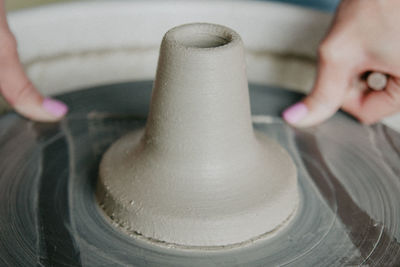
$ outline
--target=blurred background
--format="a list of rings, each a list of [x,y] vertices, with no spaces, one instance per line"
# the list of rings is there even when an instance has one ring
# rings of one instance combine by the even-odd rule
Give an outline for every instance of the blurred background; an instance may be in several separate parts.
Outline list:
[[[334,11],[336,7],[340,0],[263,0],[266,1],[276,1],[283,2],[310,7],[326,11]],[[68,2],[79,1],[77,0],[5,0],[6,8],[10,11],[19,9],[23,8],[27,8],[50,3]],[[83,1],[97,1],[95,0],[80,0]],[[105,0],[100,0],[103,1]]]

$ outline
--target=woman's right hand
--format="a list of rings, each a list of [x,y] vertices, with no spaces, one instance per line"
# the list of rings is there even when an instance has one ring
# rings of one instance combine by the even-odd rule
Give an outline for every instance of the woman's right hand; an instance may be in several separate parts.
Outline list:
[[[318,75],[312,91],[306,98],[284,111],[283,116],[288,123],[297,127],[306,127],[318,124],[329,118],[340,108],[357,118],[361,122],[365,124],[372,124],[387,116],[400,112],[400,26],[400,0],[343,0],[338,8],[335,19],[330,30],[320,46],[319,54]],[[387,84],[384,90],[379,91],[371,90],[363,77],[370,72],[379,72],[385,74],[388,78]]]

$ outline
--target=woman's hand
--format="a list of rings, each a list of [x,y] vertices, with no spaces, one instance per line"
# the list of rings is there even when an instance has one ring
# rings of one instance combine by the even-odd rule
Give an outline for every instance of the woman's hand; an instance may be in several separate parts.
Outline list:
[[[63,117],[67,113],[68,109],[66,105],[60,101],[49,98],[44,98],[31,83],[25,73],[18,56],[16,41],[7,24],[3,0],[0,0],[0,91],[1,93],[7,101],[17,112],[26,117],[38,121],[56,121]]]
[[[384,117],[400,111],[400,0],[343,0],[338,9],[333,23],[326,37],[322,42],[319,49],[319,56],[318,75],[312,91],[304,100],[284,110],[283,117],[288,123],[298,127],[308,127],[319,123],[330,117],[340,108],[349,113],[365,124],[370,124],[378,121]],[[380,91],[371,90],[366,83],[366,74],[375,71],[386,74],[388,79],[385,89]]]

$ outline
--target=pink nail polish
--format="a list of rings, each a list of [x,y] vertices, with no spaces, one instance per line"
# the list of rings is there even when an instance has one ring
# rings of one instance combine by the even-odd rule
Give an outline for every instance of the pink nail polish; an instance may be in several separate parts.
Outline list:
[[[286,121],[291,124],[294,124],[298,122],[306,116],[308,112],[308,108],[307,107],[304,103],[300,102],[293,105],[285,110],[282,115],[285,121]]]
[[[60,101],[53,99],[49,98],[45,98],[42,103],[42,107],[48,112],[53,115],[57,117],[60,117],[64,115],[68,112],[68,108],[67,105]]]

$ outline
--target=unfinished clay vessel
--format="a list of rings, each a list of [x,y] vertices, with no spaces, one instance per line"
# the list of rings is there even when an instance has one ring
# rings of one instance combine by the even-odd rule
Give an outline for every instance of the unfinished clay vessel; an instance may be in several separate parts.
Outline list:
[[[286,223],[297,207],[298,199],[296,168],[287,152],[273,140],[253,130],[249,102],[248,86],[245,69],[244,50],[240,36],[229,28],[210,24],[189,24],[174,28],[167,32],[162,42],[150,111],[145,129],[131,133],[117,141],[104,155],[100,167],[97,196],[106,214],[127,232],[138,234],[151,240],[189,247],[206,246],[210,247],[240,244],[272,233]]]

